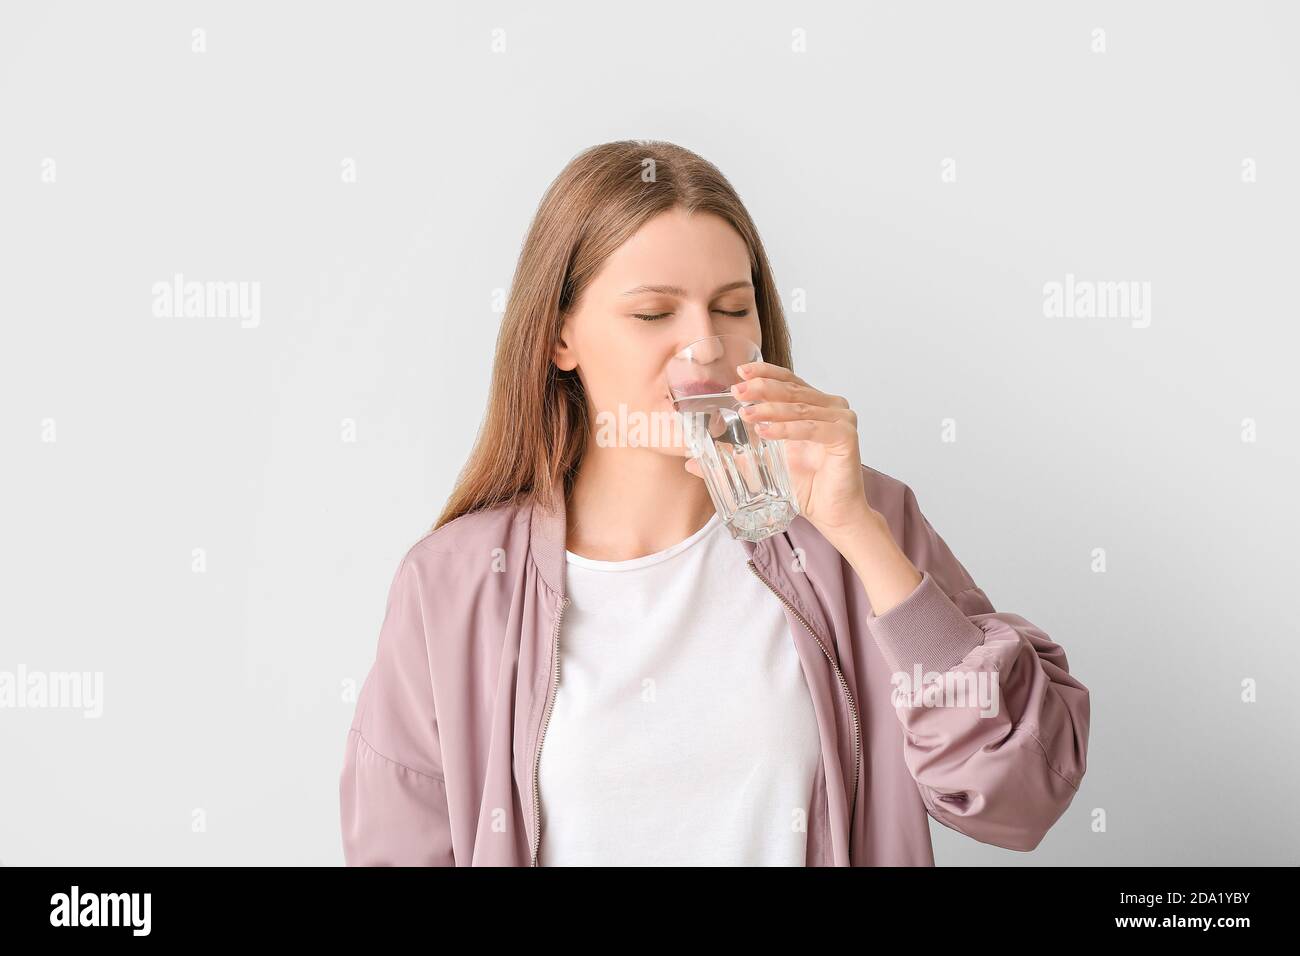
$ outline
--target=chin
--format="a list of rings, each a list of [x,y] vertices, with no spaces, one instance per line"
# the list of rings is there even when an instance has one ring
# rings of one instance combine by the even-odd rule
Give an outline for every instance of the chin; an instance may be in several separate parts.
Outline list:
[[[662,455],[682,459],[689,457],[689,453],[687,449],[682,447],[658,446],[656,447],[649,447],[646,449]]]

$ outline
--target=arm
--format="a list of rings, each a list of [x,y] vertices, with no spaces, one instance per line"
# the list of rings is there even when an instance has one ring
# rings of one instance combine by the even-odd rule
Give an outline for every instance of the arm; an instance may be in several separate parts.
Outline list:
[[[1090,711],[1088,689],[1069,673],[1065,651],[1042,630],[1018,614],[997,611],[920,510],[911,487],[905,487],[900,542],[882,519],[844,555],[865,585],[872,605],[886,610],[868,615],[868,626],[893,675],[907,677],[895,689],[916,690],[916,668],[943,679],[933,690],[959,686],[971,694],[896,700],[896,712],[902,724],[905,762],[916,780],[928,813],[942,824],[982,842],[1023,851],[1033,850],[1070,804],[1085,772]]]
[[[1033,849],[1070,803],[1084,774],[1089,718],[1088,690],[1069,674],[1063,649],[1020,615],[997,612],[920,511],[911,489],[861,464],[856,414],[845,398],[818,390],[786,368],[761,361],[739,366],[745,381],[732,386],[733,393],[751,401],[740,413],[766,438],[794,440],[785,453],[800,512],[833,544],[860,579],[872,607],[866,626],[895,675],[907,679],[918,666],[923,674],[937,671],[943,686],[970,678],[959,687],[996,688],[997,710],[983,707],[976,694],[972,702],[938,707],[897,703],[895,710],[903,726],[903,754],[931,817],[982,842],[1020,850]],[[869,486],[889,496],[893,528],[864,492]]]
[[[428,629],[419,571],[407,554],[393,578],[375,660],[360,693],[346,743],[344,763],[339,783],[342,841],[347,866],[455,866],[426,638]]]

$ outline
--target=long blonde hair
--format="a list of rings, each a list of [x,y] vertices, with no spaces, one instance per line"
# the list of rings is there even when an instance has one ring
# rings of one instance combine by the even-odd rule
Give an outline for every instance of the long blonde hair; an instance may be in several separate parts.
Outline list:
[[[562,371],[553,364],[553,353],[564,319],[606,259],[652,217],[673,208],[714,213],[732,225],[747,244],[766,361],[792,368],[789,334],[770,267],[756,227],[731,184],[715,166],[688,149],[663,141],[623,140],[590,147],[571,160],[546,190],[522,247],[498,336],[487,407],[474,447],[433,530],[461,516],[516,499],[553,508],[560,493],[567,501],[590,434],[590,406],[576,370]]]

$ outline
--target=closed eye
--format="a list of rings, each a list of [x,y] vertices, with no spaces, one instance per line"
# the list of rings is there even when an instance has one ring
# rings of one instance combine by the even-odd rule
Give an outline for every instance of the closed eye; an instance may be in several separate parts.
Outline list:
[[[644,321],[656,321],[671,315],[670,311],[669,313],[651,314],[633,314],[635,317]],[[736,311],[714,310],[728,316],[738,318],[747,316],[749,312],[748,308]]]

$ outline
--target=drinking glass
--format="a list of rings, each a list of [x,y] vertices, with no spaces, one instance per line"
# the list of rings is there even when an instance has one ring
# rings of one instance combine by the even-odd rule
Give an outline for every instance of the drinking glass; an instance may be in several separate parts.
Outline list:
[[[756,542],[785,530],[799,511],[791,485],[783,440],[765,438],[753,431],[739,413],[739,408],[756,402],[739,400],[730,393],[730,385],[742,380],[735,366],[763,359],[758,345],[743,335],[725,334],[695,340],[670,359],[665,377],[689,453],[700,463],[703,476],[717,511],[732,537]]]

